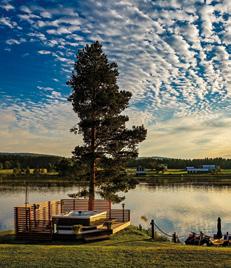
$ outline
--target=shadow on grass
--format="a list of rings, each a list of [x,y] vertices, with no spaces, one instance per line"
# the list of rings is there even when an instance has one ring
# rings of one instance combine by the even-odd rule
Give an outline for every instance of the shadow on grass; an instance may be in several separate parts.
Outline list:
[[[131,239],[119,241],[110,241],[111,243],[104,244],[104,246],[111,246],[124,244],[129,243],[145,242],[158,242],[154,240],[150,239],[152,238],[147,238],[145,239]]]
[[[7,244],[15,243],[16,239],[15,241],[15,235],[13,231],[1,231],[0,234],[0,244],[9,243]]]
[[[161,238],[157,239],[153,241],[147,233],[147,232],[142,230],[138,230],[138,228],[134,226],[131,226],[117,234],[114,235],[109,238],[111,239],[95,241],[87,242],[87,243],[82,240],[78,240],[56,241],[53,240],[49,241],[41,241],[16,240],[15,237],[14,231],[1,231],[0,234],[0,244],[8,244],[35,245],[66,245],[64,246],[82,245],[89,244],[97,246],[102,246],[125,245],[125,247],[128,243],[130,246],[133,242],[135,246],[135,244],[140,243],[160,242],[164,242]]]
[[[76,240],[77,241],[40,241],[22,240],[16,240],[15,236],[14,231],[1,231],[0,234],[0,244],[12,244],[19,245],[17,244],[28,245],[68,245],[78,245],[85,244],[83,243],[85,242]]]

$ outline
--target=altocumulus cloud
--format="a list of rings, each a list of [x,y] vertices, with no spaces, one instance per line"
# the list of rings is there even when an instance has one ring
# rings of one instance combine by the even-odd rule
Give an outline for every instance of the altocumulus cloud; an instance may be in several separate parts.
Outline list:
[[[229,0],[212,1],[194,0],[135,0],[101,1],[87,0],[85,1],[54,1],[49,2],[5,1],[1,6],[0,29],[4,34],[5,40],[0,40],[0,45],[3,50],[2,59],[12,63],[14,57],[19,60],[15,63],[25,74],[30,73],[27,79],[15,74],[9,75],[10,68],[3,70],[0,87],[1,95],[1,132],[4,137],[1,142],[4,151],[29,151],[46,152],[69,155],[73,145],[81,141],[81,137],[72,137],[68,130],[75,122],[75,117],[66,99],[69,93],[65,83],[70,74],[77,49],[82,48],[85,44],[98,40],[102,42],[109,59],[118,62],[120,72],[119,83],[121,89],[130,90],[133,94],[131,106],[127,112],[130,116],[132,123],[143,123],[148,129],[148,138],[141,146],[140,151],[142,155],[160,155],[182,157],[226,156],[231,154],[231,147],[228,140],[230,134],[230,112],[231,96],[230,53],[231,27],[230,22],[231,4]],[[17,133],[23,139],[23,143],[18,142]],[[9,77],[17,78],[9,82]]]

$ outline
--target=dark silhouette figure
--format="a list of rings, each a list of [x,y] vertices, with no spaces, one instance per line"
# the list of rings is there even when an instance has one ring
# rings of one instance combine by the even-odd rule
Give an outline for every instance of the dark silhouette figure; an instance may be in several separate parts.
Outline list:
[[[192,232],[185,241],[185,244],[188,245],[202,245],[207,244],[205,245],[210,246],[211,244],[208,236],[204,235],[201,231],[199,235],[197,235],[193,232]]]
[[[218,217],[217,224],[217,239],[221,239],[222,238],[221,223],[221,219],[222,218]]]
[[[177,243],[177,239],[176,232],[174,232],[172,236],[172,242]]]

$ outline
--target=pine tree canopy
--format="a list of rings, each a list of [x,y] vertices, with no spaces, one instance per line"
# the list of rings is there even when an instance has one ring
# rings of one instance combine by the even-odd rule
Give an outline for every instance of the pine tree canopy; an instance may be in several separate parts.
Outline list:
[[[77,113],[79,120],[78,124],[70,130],[76,134],[81,134],[83,137],[83,146],[76,146],[73,152],[74,157],[79,161],[83,163],[88,163],[90,175],[90,185],[89,194],[93,196],[95,179],[103,178],[105,173],[109,177],[118,176],[125,171],[124,167],[128,160],[138,156],[138,144],[145,139],[147,131],[143,126],[133,126],[131,130],[126,128],[126,123],[130,119],[122,113],[128,106],[132,94],[128,91],[120,90],[117,84],[118,72],[118,68],[116,63],[108,61],[107,56],[103,53],[101,44],[97,41],[78,51],[77,57],[71,78],[67,83],[72,89],[72,93],[69,98],[73,106],[73,110]]]

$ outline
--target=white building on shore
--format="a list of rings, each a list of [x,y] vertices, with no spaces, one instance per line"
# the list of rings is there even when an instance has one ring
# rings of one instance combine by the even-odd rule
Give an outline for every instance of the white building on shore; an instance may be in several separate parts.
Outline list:
[[[186,171],[189,173],[207,173],[215,171],[217,169],[216,165],[201,165],[203,166],[197,168],[190,166],[192,167],[186,167]]]
[[[136,169],[136,176],[142,176],[146,175],[145,169],[141,166],[138,166]]]

